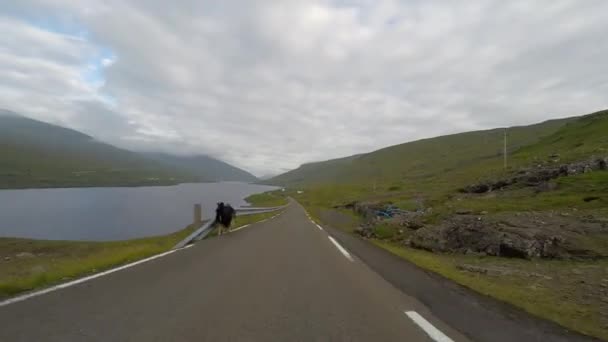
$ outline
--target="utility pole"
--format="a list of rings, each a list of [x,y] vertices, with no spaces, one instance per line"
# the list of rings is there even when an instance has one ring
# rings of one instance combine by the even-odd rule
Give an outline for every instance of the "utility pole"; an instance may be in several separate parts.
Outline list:
[[[506,171],[507,167],[507,128],[505,128],[504,131],[504,144],[503,148],[504,164],[504,168]]]

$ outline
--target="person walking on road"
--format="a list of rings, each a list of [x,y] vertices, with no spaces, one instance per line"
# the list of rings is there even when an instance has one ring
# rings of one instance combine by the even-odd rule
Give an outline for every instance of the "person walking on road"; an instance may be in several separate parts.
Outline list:
[[[218,231],[218,235],[223,235],[223,228],[229,229],[232,221],[235,216],[236,218],[236,212],[234,208],[229,204],[224,204],[223,202],[219,202],[216,211],[216,224],[219,224]]]

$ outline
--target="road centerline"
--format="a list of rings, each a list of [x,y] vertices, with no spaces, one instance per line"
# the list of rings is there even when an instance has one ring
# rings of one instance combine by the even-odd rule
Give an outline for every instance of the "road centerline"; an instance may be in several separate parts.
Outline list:
[[[349,261],[353,262],[354,260],[353,258],[348,251],[341,246],[333,237],[329,236],[328,237],[328,238],[336,247]]]
[[[418,313],[414,311],[404,311],[405,314],[417,325],[430,337],[435,341],[440,342],[454,342],[453,340],[444,334],[438,329],[434,326]]]

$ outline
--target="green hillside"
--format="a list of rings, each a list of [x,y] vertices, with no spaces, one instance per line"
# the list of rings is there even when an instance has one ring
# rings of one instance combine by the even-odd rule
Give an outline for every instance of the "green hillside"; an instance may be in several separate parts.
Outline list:
[[[125,150],[97,141],[92,137],[70,129],[30,119],[8,111],[0,110],[0,188],[76,187],[87,186],[121,186],[166,185],[190,182],[226,180],[255,181],[255,177],[248,173],[223,162],[206,156],[190,157],[181,157],[162,154],[143,154]]]
[[[173,172],[159,164],[148,160],[135,153],[117,148],[97,141],[89,136],[73,130],[30,119],[11,113],[4,112],[0,117],[0,184],[0,188],[55,187],[99,186],[159,184],[168,184],[175,183],[179,180],[194,180],[194,178]]]
[[[502,156],[504,129],[487,130],[463,133],[420,140],[389,147],[370,153],[322,162],[306,164],[297,169],[270,179],[268,183],[286,186],[304,186],[328,184],[357,184],[376,181],[379,185],[424,180],[444,173],[448,173],[462,168],[491,160],[501,160]],[[512,127],[508,129],[509,144],[508,149],[511,153],[523,146],[537,142],[543,137],[550,135],[574,118],[569,119],[552,120],[530,126]]]
[[[484,180],[507,177],[523,167],[528,167],[548,160],[550,156],[556,157],[562,162],[576,161],[594,156],[608,156],[608,110],[583,116],[549,121],[533,125],[508,128],[508,168],[504,170],[502,153],[505,129],[496,129],[463,133],[420,140],[390,147],[366,154],[304,165],[299,168],[266,181],[266,183],[289,187],[306,188],[315,192],[314,200],[320,204],[333,205],[352,200],[388,199],[405,203],[416,197],[430,201],[441,202],[462,187]]]
[[[558,154],[562,161],[571,161],[580,159],[595,155],[598,156],[608,154],[608,109],[581,117],[577,120],[571,121],[564,125],[556,132],[539,140],[536,144],[526,146],[517,151],[515,157],[518,164],[524,164],[532,161],[537,158],[551,154]]]
[[[306,165],[270,180],[271,184],[287,186],[287,193],[303,204],[316,222],[364,236],[377,245],[423,268],[441,275],[473,290],[585,334],[608,339],[608,302],[603,300],[608,282],[608,136],[608,110],[579,117],[549,121],[534,125],[508,128],[508,167],[504,169],[502,152],[504,129],[470,132],[416,141],[357,156]],[[392,217],[381,216],[390,204],[404,210]],[[478,186],[506,184],[484,190]]]
[[[216,159],[204,155],[186,156],[176,156],[163,153],[146,153],[145,156],[169,167],[176,168],[212,181],[230,181],[253,182],[258,180],[255,176],[248,172]]]

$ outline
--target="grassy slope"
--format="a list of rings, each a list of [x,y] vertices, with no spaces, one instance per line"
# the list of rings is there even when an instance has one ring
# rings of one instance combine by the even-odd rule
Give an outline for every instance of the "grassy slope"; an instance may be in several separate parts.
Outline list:
[[[534,161],[535,158],[555,153],[559,154],[562,160],[568,161],[583,158],[590,156],[604,156],[608,155],[608,110],[586,115],[578,120],[569,122],[552,135],[546,136],[540,139],[538,143],[524,147],[518,151],[515,156],[517,164],[525,164]]]
[[[457,189],[480,180],[499,178],[522,167],[526,167],[547,160],[549,155],[560,154],[560,162],[580,160],[596,156],[608,157],[608,110],[578,118],[548,122],[532,126],[509,129],[511,145],[508,170],[504,171],[500,152],[502,141],[502,130],[474,132],[424,140],[391,147],[348,160],[348,165],[342,161],[329,163],[315,169],[299,169],[275,178],[270,182],[290,187],[290,194],[305,206],[314,217],[334,226],[331,216],[348,215],[329,208],[355,200],[391,201],[403,208],[414,209],[421,203],[433,209],[435,219],[462,209],[507,214],[525,211],[566,211],[582,215],[591,214],[601,217],[608,217],[608,172],[599,171],[555,180],[557,190],[537,193],[532,189],[521,188],[495,193],[491,196],[472,196],[458,194]],[[534,314],[557,322],[569,328],[608,340],[606,313],[606,305],[598,299],[608,284],[608,269],[605,261],[587,262],[506,260],[502,258],[434,254],[378,241],[380,246],[422,267],[433,271],[475,290],[515,305]],[[464,272],[455,267],[462,263],[491,267],[502,267],[543,274],[550,278],[517,275],[501,276]],[[383,225],[377,230],[390,238],[397,228]],[[332,169],[330,174],[307,177],[324,168]],[[596,248],[607,249],[608,245],[595,238]],[[596,201],[584,202],[584,197],[600,197]],[[302,194],[295,193],[295,189],[305,189]],[[355,217],[350,225],[356,225],[358,221]],[[341,229],[352,230],[347,225]],[[371,185],[377,183],[375,191]]]
[[[180,172],[143,157],[136,153],[124,150],[96,141],[92,137],[73,130],[14,115],[0,115],[0,184],[0,188],[53,187],[67,187],[90,186],[167,184],[173,184],[183,181],[199,180],[185,172]]]
[[[0,238],[0,298],[37,288],[79,277],[150,256],[169,250],[176,244],[195,230],[196,226],[191,226],[170,235],[123,241],[97,242],[51,241],[8,238]]]
[[[163,153],[144,153],[143,155],[159,162],[171,168],[183,170],[193,175],[198,175],[202,178],[212,181],[231,181],[252,182],[259,181],[256,177],[248,172],[224,162],[204,155],[188,156],[176,156]]]
[[[278,191],[267,192],[258,194],[254,194],[250,196],[245,199],[248,203],[255,207],[275,207],[285,205],[288,203],[287,198],[282,192]]]
[[[580,332],[608,340],[608,332],[603,325],[598,301],[593,298],[598,294],[587,292],[587,287],[594,283],[601,284],[603,277],[607,276],[608,261],[592,262],[555,261],[531,262],[525,260],[457,255],[439,255],[428,252],[406,248],[383,241],[373,241],[379,246],[421,267],[432,271],[485,295],[492,296],[502,301],[512,304],[538,316],[543,317]],[[470,265],[478,267],[501,268],[516,270],[516,273],[500,277],[496,275],[464,272],[458,269],[458,265]]]
[[[310,165],[273,178],[268,183],[307,189],[304,198],[312,204],[328,207],[353,200],[390,200],[406,208],[415,208],[420,201],[434,208],[443,204],[460,188],[483,179],[501,177],[523,166],[527,166],[537,160],[546,160],[549,155],[558,152],[563,161],[574,160],[595,155],[608,155],[608,112],[600,112],[588,116],[551,121],[531,126],[510,128],[509,135],[512,143],[508,169],[504,171],[501,153],[503,130],[494,130],[465,133],[417,141],[391,147],[349,159],[310,164],[317,165],[314,170]],[[603,184],[603,176],[590,176],[585,182],[589,185],[584,189],[574,184],[564,185],[565,192],[598,192],[592,189],[591,184]],[[330,168],[331,174],[306,177],[311,173],[322,173]]]
[[[370,186],[375,179],[378,186],[401,185],[410,183],[424,181],[438,175],[489,160],[501,160],[503,133],[502,129],[489,130],[463,133],[416,141],[385,148],[371,153],[323,162],[306,164],[299,168],[273,178],[267,183],[289,186],[304,186],[328,184],[354,184],[365,182]],[[510,151],[535,142],[542,137],[552,134],[571,119],[549,121],[535,125],[509,128]]]

